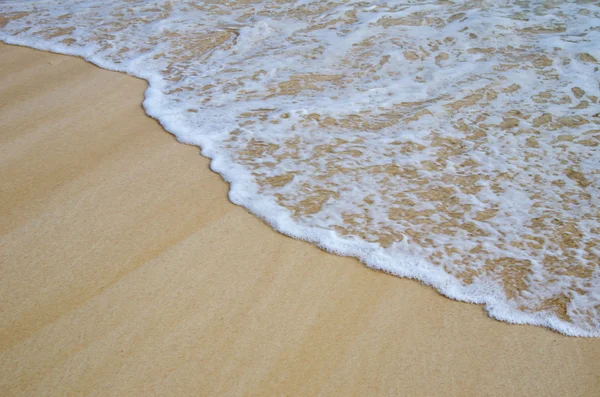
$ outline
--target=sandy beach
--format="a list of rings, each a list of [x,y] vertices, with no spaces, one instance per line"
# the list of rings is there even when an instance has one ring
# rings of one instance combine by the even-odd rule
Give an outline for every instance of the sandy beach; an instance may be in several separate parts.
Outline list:
[[[600,392],[600,340],[568,337],[540,327],[511,325],[490,319],[480,306],[452,301],[420,283],[372,271],[353,259],[334,256],[306,243],[280,235],[260,220],[227,200],[227,185],[209,167],[197,148],[179,143],[143,112],[141,105],[146,82],[114,72],[102,70],[80,59],[0,44],[0,212],[0,319],[0,394],[4,396],[133,395],[382,396],[595,396]]]

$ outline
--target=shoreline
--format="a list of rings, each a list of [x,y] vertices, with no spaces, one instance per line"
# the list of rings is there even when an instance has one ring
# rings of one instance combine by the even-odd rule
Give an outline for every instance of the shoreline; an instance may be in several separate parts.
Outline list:
[[[580,328],[555,316],[542,315],[538,312],[526,313],[514,309],[503,300],[488,292],[475,294],[468,292],[452,275],[425,261],[420,261],[418,266],[407,266],[401,261],[396,261],[389,255],[379,255],[378,251],[373,254],[369,249],[365,249],[368,245],[354,247],[350,244],[340,244],[337,251],[335,244],[323,243],[328,239],[316,236],[310,230],[300,227],[297,231],[285,226],[290,220],[274,217],[275,221],[271,222],[262,206],[264,203],[245,202],[244,188],[239,188],[242,183],[229,179],[226,165],[217,165],[212,153],[207,152],[198,142],[182,140],[160,120],[160,115],[152,113],[146,103],[150,96],[155,95],[148,95],[151,82],[149,78],[132,74],[123,69],[113,68],[110,63],[97,59],[87,59],[64,46],[42,45],[30,47],[18,38],[11,38],[16,44],[7,44],[12,41],[5,39],[4,45],[15,46],[65,56],[71,56],[104,70],[120,73],[142,81],[146,84],[141,105],[146,116],[156,121],[164,131],[170,134],[180,143],[198,148],[203,157],[208,160],[209,169],[215,173],[228,185],[227,196],[230,202],[241,207],[284,236],[307,242],[330,254],[358,260],[363,266],[400,278],[413,280],[433,289],[439,294],[449,299],[482,307],[489,317],[497,321],[518,325],[530,325],[543,327],[567,336],[574,337],[597,338],[594,330]],[[319,231],[324,237],[328,233]],[[56,48],[58,52],[48,48]],[[273,209],[272,205],[267,207]]]
[[[4,369],[0,384],[11,395],[45,388],[59,394],[68,390],[92,392],[98,385],[114,387],[104,391],[131,394],[178,388],[181,392],[247,394],[281,393],[308,394],[348,391],[342,395],[379,390],[437,395],[522,394],[591,395],[599,386],[599,340],[566,337],[541,327],[508,325],[488,318],[480,306],[446,299],[430,287],[369,269],[354,259],[326,253],[310,244],[280,235],[242,208],[227,202],[227,186],[192,146],[181,145],[141,110],[140,99],[147,83],[129,76],[99,69],[81,59],[1,44],[2,89],[3,135],[2,220],[1,228],[6,274],[0,285],[5,316],[0,361]],[[153,379],[172,368],[178,376]],[[430,372],[440,377],[435,384],[428,384]],[[508,376],[515,384],[504,385]]]

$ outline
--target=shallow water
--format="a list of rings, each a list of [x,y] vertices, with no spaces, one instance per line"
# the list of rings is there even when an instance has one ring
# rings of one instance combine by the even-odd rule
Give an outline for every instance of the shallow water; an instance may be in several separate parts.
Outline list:
[[[83,57],[105,68],[123,71],[150,81],[144,108],[182,141],[201,146],[203,154],[213,159],[211,167],[231,183],[230,199],[258,214],[283,233],[310,241],[339,254],[356,256],[371,267],[426,282],[452,298],[485,304],[491,316],[504,321],[542,325],[570,335],[600,337],[600,2],[588,1],[231,1],[80,1],[7,1],[0,3],[0,37],[3,41]]]

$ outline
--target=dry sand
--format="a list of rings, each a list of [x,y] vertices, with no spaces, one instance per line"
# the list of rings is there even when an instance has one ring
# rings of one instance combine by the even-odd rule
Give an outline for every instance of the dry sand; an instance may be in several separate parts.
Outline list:
[[[308,244],[278,234],[242,208],[227,202],[227,185],[210,170],[196,147],[179,144],[139,107],[146,82],[99,69],[79,59],[0,44],[0,298],[0,395],[111,395],[115,396],[270,395],[544,396],[591,396],[600,394],[600,340],[566,337],[543,328],[511,325],[491,320],[479,306],[452,301],[417,283],[372,271],[354,260],[330,255]]]

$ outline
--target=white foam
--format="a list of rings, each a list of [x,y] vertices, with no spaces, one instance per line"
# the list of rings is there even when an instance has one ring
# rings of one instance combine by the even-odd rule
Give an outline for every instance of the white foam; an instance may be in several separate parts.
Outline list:
[[[212,158],[211,168],[231,183],[230,200],[249,209],[282,233],[314,243],[331,252],[356,257],[371,267],[429,284],[450,298],[484,304],[491,317],[508,322],[542,325],[569,335],[600,336],[600,251],[594,245],[599,238],[600,166],[597,138],[600,89],[596,60],[600,60],[600,8],[593,3],[525,1],[514,4],[492,1],[425,2],[359,1],[236,2],[106,1],[77,0],[73,1],[5,1],[0,4],[0,14],[9,18],[0,31],[1,41],[82,57],[106,69],[121,71],[149,81],[143,108],[181,141],[202,147],[202,155]],[[526,285],[511,296],[501,278],[518,273]],[[575,237],[578,246],[566,249],[557,239],[562,228]],[[532,227],[534,218],[555,218],[565,226]],[[482,95],[473,105],[453,108],[452,104],[473,94]],[[455,200],[426,196],[437,189],[450,189]],[[475,192],[453,180],[474,175]],[[580,117],[586,122],[569,125],[556,122],[561,117]],[[545,113],[553,114],[553,122],[536,126],[535,119]],[[550,255],[563,260],[557,270],[543,261]],[[292,178],[285,185],[264,182],[281,175]],[[517,263],[486,267],[492,261],[509,258]],[[457,211],[462,214],[456,226],[444,226]],[[557,296],[564,300],[565,313],[552,303]],[[477,216],[486,209],[497,213],[487,220]],[[414,212],[427,214],[427,223],[410,216]],[[470,134],[484,128],[486,138],[471,138]],[[509,118],[519,126],[498,127]],[[573,93],[574,86],[586,91],[582,98]],[[386,234],[393,236],[390,245],[382,243]],[[534,138],[538,147],[529,147],[527,138]],[[427,168],[427,161],[438,162],[438,168]],[[472,223],[476,231],[459,227]],[[398,172],[381,171],[393,165]],[[391,215],[396,209],[407,216]],[[418,149],[399,150],[415,144]],[[445,148],[456,152],[443,156]],[[313,202],[317,211],[305,208]],[[478,165],[464,166],[467,159]],[[552,62],[546,67],[542,55]]]

